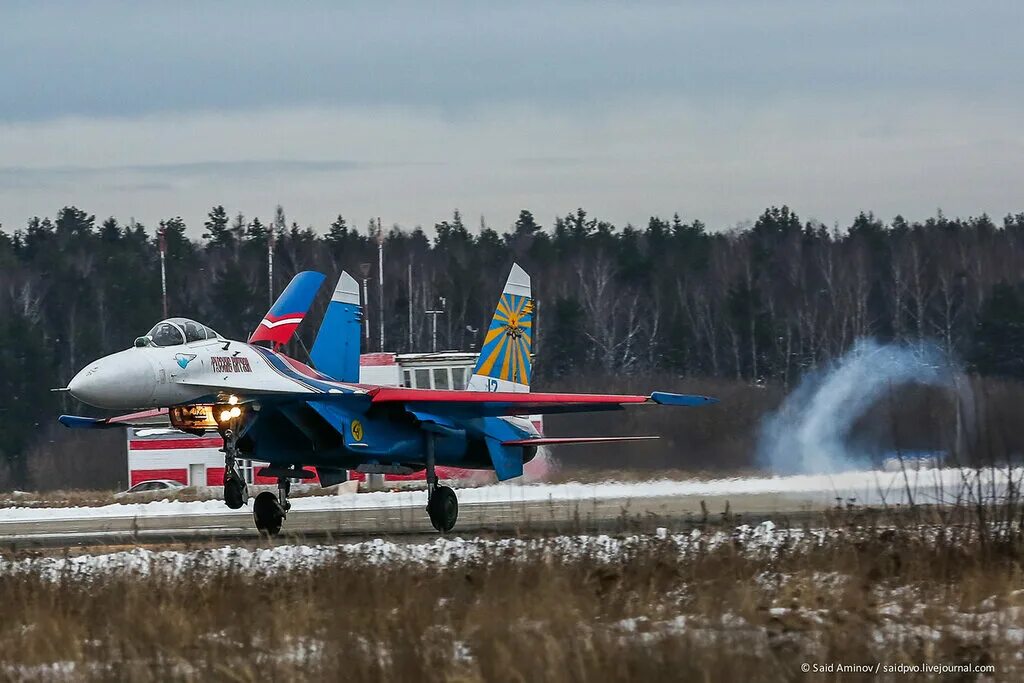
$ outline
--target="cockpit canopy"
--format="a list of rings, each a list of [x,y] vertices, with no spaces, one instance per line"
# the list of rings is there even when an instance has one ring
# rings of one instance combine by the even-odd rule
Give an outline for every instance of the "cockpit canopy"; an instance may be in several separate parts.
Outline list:
[[[210,328],[190,319],[184,318],[171,318],[157,323],[145,336],[136,341],[136,346],[151,345],[161,347],[166,347],[210,339],[214,340],[219,338],[218,334]]]

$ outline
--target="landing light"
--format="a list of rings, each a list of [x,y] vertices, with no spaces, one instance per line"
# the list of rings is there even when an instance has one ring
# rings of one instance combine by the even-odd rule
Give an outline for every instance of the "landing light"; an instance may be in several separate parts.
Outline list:
[[[217,414],[219,423],[227,423],[234,418],[238,418],[241,414],[241,407],[237,405],[234,405],[230,407],[226,406],[222,406],[223,409]]]

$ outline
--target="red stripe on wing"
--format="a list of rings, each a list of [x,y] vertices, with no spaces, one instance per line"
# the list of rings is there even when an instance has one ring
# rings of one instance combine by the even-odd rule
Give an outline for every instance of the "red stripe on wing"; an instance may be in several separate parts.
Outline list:
[[[370,392],[373,403],[399,402],[474,403],[543,405],[583,405],[636,404],[649,402],[649,396],[633,395],[583,394],[563,393],[489,392],[459,391],[419,389],[380,387]]]

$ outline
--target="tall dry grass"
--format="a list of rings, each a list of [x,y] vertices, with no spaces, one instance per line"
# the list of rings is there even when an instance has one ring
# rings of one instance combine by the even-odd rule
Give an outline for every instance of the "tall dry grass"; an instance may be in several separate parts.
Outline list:
[[[724,540],[705,530],[685,540],[648,536],[609,559],[595,550],[570,552],[550,541],[516,552],[486,546],[473,560],[434,564],[396,561],[380,564],[342,556],[315,567],[279,568],[269,573],[252,572],[230,562],[213,568],[199,561],[176,572],[62,572],[53,578],[35,570],[0,572],[0,675],[7,679],[142,680],[561,681],[670,680],[796,680],[803,662],[951,663],[995,666],[998,679],[1013,679],[1024,671],[1020,657],[1024,626],[1024,583],[1020,527],[986,538],[971,527],[921,524],[900,516],[870,521],[838,512],[828,533],[776,534],[769,540],[747,532]]]

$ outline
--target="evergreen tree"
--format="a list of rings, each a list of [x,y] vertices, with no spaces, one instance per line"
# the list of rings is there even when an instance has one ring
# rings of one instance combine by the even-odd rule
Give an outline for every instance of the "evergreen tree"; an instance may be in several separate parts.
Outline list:
[[[972,367],[983,374],[1017,378],[1024,378],[1024,287],[1019,283],[1016,287],[1001,282],[995,286],[980,312],[974,336],[974,343],[970,359]]]
[[[231,233],[228,228],[229,219],[223,206],[218,204],[208,213],[208,217],[204,224],[206,231],[203,235],[203,238],[209,240],[209,247],[229,247],[233,245],[233,241]]]

